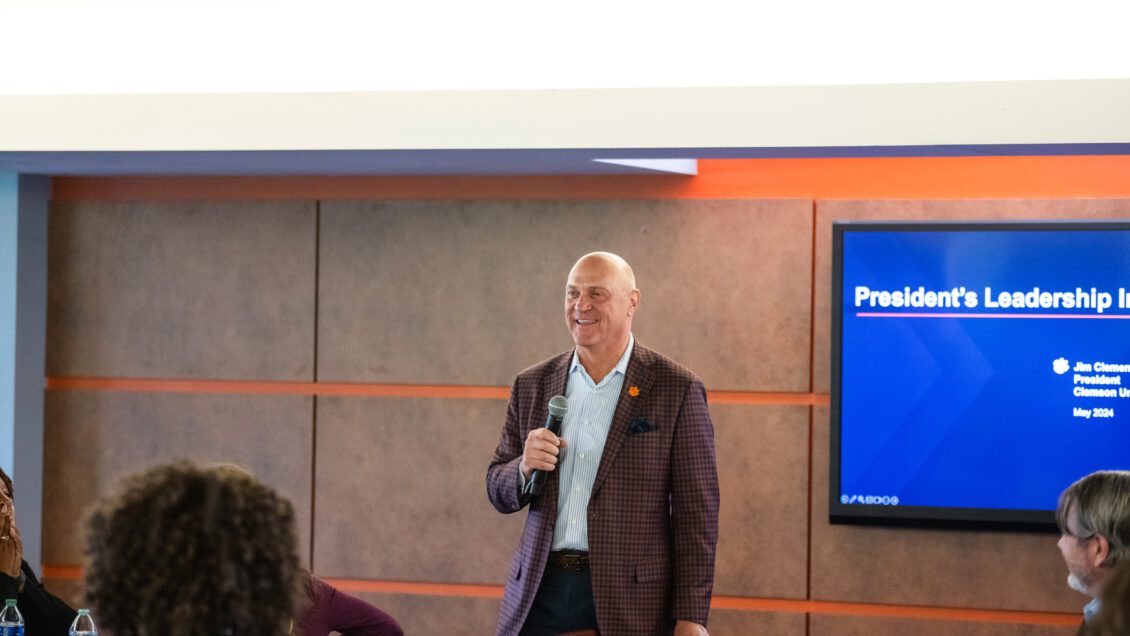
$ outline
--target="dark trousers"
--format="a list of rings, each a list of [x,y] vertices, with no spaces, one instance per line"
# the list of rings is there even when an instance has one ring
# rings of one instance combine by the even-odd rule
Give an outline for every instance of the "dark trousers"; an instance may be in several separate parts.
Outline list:
[[[591,574],[588,569],[577,571],[567,571],[548,565],[544,573],[530,611],[519,636],[553,636],[566,632],[597,628],[597,624],[592,589]]]

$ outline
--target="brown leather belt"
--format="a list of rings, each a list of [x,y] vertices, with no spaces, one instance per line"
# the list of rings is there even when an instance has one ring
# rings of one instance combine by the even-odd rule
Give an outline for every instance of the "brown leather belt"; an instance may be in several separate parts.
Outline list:
[[[589,554],[586,552],[571,550],[563,551],[550,552],[548,562],[549,566],[562,570],[569,571],[583,571],[589,569]]]

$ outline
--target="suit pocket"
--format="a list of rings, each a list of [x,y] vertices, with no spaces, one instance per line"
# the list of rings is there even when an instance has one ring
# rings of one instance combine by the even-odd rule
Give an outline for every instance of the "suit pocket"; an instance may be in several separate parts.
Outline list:
[[[638,583],[645,584],[653,584],[666,582],[669,575],[669,563],[667,559],[662,558],[640,561],[635,564],[634,580]]]

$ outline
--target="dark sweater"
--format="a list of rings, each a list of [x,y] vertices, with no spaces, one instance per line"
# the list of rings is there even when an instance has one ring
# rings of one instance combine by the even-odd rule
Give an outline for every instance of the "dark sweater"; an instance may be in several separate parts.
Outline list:
[[[306,636],[326,636],[332,631],[340,632],[344,636],[403,636],[403,631],[397,622],[391,616],[365,601],[336,589],[320,579],[313,577],[314,597],[313,602],[296,621],[296,633]]]
[[[31,569],[27,562],[23,561],[20,567],[25,579],[23,592],[19,592],[19,581],[5,574],[0,572],[0,599],[17,598],[17,604],[25,623],[25,636],[67,636],[68,630],[76,615],[76,611],[64,602],[47,591]]]

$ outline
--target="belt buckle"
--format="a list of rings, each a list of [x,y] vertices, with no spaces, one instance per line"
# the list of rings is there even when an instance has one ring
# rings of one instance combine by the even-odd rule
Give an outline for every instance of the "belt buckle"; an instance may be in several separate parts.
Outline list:
[[[553,564],[558,568],[567,571],[575,572],[583,570],[587,559],[587,555],[575,554],[554,554],[553,557]]]

